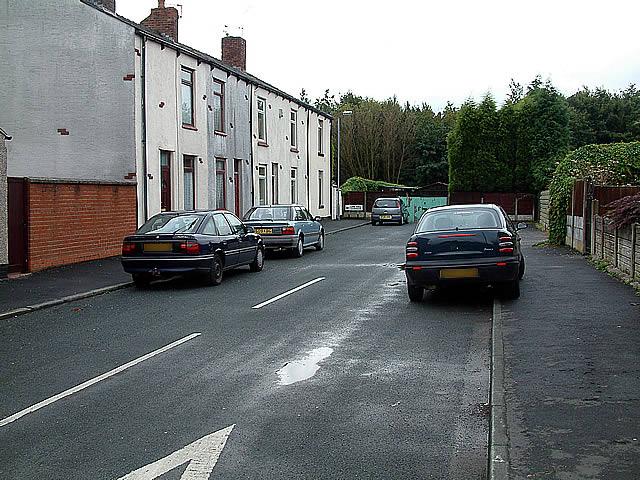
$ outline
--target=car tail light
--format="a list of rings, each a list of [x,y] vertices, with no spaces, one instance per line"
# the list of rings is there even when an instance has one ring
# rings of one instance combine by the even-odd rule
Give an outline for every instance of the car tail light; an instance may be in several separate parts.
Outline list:
[[[134,243],[128,242],[124,242],[122,246],[122,255],[126,255],[134,253],[136,249],[136,244]]]
[[[179,247],[180,251],[187,254],[199,254],[200,252],[200,245],[196,242],[184,242],[186,243],[181,243]]]
[[[507,266],[507,263],[505,262],[499,262],[495,264],[498,266]]]
[[[409,259],[414,259],[418,257],[418,246],[417,242],[413,241],[411,241],[407,243],[406,250],[406,258]]]
[[[507,247],[505,248],[499,248],[499,253],[508,254],[512,254],[514,250],[513,247]]]
[[[295,228],[291,226],[287,226],[282,228],[281,233],[284,235],[294,235],[295,233]]]

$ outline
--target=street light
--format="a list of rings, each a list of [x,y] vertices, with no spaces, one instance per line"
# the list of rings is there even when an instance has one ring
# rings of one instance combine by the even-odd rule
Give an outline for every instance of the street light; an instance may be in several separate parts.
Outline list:
[[[353,114],[353,110],[345,110],[338,116],[337,123],[337,174],[338,202],[338,207],[337,218],[339,221],[341,217],[342,199],[340,184],[340,162],[341,144],[340,137],[341,133],[340,126],[341,116],[349,116]]]

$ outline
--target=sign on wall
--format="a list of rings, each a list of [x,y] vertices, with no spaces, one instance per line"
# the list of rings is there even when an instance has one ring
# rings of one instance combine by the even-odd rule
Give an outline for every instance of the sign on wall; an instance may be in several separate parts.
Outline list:
[[[345,211],[361,212],[364,211],[364,205],[356,205],[353,204],[349,205],[345,205],[344,207]]]

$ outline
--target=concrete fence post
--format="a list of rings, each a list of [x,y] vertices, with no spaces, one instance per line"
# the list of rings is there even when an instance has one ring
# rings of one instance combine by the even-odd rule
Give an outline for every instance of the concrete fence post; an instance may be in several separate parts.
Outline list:
[[[637,224],[633,223],[631,226],[631,276],[632,280],[635,280],[636,266],[636,252],[637,230]]]
[[[601,237],[601,257],[604,261],[605,255],[605,217],[601,215],[601,233],[600,231]]]
[[[615,227],[614,234],[614,240],[615,238],[614,245],[614,265],[617,269],[618,265],[618,259],[619,239],[619,234],[618,229],[619,228]]]

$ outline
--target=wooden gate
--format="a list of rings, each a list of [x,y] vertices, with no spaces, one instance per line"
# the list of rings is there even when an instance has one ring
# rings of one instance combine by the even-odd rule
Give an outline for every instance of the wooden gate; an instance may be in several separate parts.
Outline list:
[[[9,273],[24,272],[27,270],[28,247],[27,239],[28,213],[28,192],[26,179],[21,178],[9,177],[8,179],[8,239]]]

